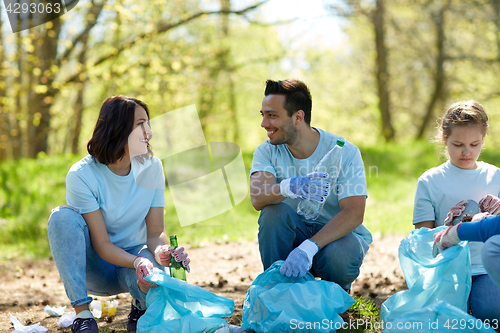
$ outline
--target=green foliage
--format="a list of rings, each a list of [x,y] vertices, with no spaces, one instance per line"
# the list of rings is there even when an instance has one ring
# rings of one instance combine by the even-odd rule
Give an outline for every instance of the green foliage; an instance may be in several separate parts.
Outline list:
[[[355,330],[347,328],[345,329],[339,329],[338,332],[379,332],[379,330],[375,330],[374,328],[380,327],[381,320],[380,317],[380,309],[376,306],[372,300],[366,298],[360,297],[355,297],[355,302],[348,311],[349,317],[349,321],[359,323],[364,325],[357,325]]]
[[[6,260],[16,257],[47,257],[50,252],[47,239],[47,221],[52,208],[65,203],[65,177],[71,165],[80,159],[73,155],[48,156],[41,155],[36,159],[27,159],[0,163],[0,223],[2,230],[0,237],[0,253],[4,254],[1,260]],[[412,222],[413,202],[417,179],[426,170],[441,163],[446,160],[433,143],[425,142],[419,142],[408,144],[383,144],[360,146],[365,166],[368,188],[368,197],[364,223],[372,233],[391,234],[408,234],[413,228]],[[167,187],[165,209],[165,226],[168,234],[177,234],[181,243],[202,246],[210,242],[220,242],[256,239],[258,227],[257,221],[259,213],[251,205],[249,197],[229,211],[205,221],[184,227],[180,226],[170,193]],[[486,149],[479,159],[500,166],[500,153]],[[252,152],[245,152],[243,156],[248,175],[251,164]]]

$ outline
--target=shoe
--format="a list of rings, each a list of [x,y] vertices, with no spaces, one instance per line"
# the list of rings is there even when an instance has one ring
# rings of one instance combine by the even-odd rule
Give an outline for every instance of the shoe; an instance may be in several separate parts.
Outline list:
[[[145,310],[139,310],[134,304],[134,302],[132,302],[131,309],[131,311],[128,316],[127,328],[127,332],[132,333],[136,333],[137,327],[137,322],[140,317],[147,311]]]
[[[77,318],[73,321],[72,328],[72,332],[75,333],[98,333],[98,328],[96,320],[93,318]]]

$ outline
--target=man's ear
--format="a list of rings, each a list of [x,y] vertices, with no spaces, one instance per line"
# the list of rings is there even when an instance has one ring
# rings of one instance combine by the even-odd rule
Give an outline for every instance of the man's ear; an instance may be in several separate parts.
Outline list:
[[[297,125],[301,122],[304,121],[305,112],[302,110],[297,110],[292,117],[295,124],[296,125]]]

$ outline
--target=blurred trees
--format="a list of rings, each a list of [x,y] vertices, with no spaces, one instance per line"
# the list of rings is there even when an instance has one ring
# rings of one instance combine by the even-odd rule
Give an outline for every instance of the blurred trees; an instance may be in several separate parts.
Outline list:
[[[9,45],[0,49],[0,140],[0,160],[7,158],[36,157],[39,152],[78,152],[81,131],[85,130],[84,111],[87,107],[97,108],[107,96],[115,94],[127,94],[144,98],[147,103],[156,106],[166,106],[163,97],[176,95],[180,103],[167,103],[168,107],[178,107],[199,91],[202,97],[218,95],[221,85],[230,86],[236,69],[231,65],[234,60],[245,61],[231,57],[229,34],[229,19],[231,15],[243,17],[267,1],[254,2],[232,10],[230,0],[224,0],[216,7],[210,5],[203,7],[203,1],[190,0],[164,1],[155,0],[142,3],[130,0],[85,0],[65,15],[40,26],[14,34],[7,33],[5,27],[0,35],[0,46]],[[226,77],[219,85],[207,85],[213,90],[206,93],[202,92],[199,83],[205,81],[203,71],[210,68],[208,77],[217,80],[222,71]],[[231,122],[237,127],[236,103],[233,85],[229,90],[229,102],[227,110],[231,113]],[[182,76],[192,76],[192,71],[202,75],[188,83]],[[213,113],[209,109],[201,118],[208,117]],[[232,139],[237,139],[235,128]],[[21,18],[18,24],[25,24]],[[214,24],[222,19],[222,24]]]
[[[500,90],[500,2],[493,0],[323,0],[327,7],[343,24],[346,41],[336,48],[323,45],[317,40],[296,50],[277,36],[278,27],[263,24],[270,16],[263,8],[268,0],[152,0],[140,3],[135,0],[82,0],[71,12],[55,20],[16,34],[11,33],[6,22],[0,22],[0,161],[9,158],[34,157],[41,152],[52,154],[65,152],[82,153],[103,100],[111,95],[124,94],[143,99],[152,109],[152,117],[193,103],[197,106],[205,135],[211,141],[232,141],[249,150],[265,139],[265,133],[260,134],[258,109],[266,79],[300,78],[309,85],[314,98],[313,124],[357,140],[386,140],[422,139],[431,136],[437,115],[452,100],[475,98],[486,106],[492,119],[491,134],[500,133],[494,119],[500,118]],[[293,64],[292,71],[286,64]]]
[[[498,105],[498,55],[500,51],[499,2],[494,0],[378,0],[374,1],[358,0],[328,0],[324,2],[333,14],[348,19],[345,30],[349,36],[350,52],[371,62],[369,72],[374,78],[372,91],[377,91],[379,120],[382,135],[387,142],[391,140],[391,123],[395,130],[401,133],[399,137],[425,138],[435,124],[434,120],[451,100],[475,98],[483,104]],[[372,97],[367,93],[367,101]],[[386,89],[382,89],[384,84],[388,85]]]

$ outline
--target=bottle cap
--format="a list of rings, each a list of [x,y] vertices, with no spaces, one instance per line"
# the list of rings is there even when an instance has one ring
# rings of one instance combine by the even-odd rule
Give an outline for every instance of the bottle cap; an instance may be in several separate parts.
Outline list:
[[[336,144],[341,147],[343,147],[345,143],[345,142],[339,139],[336,141]]]

